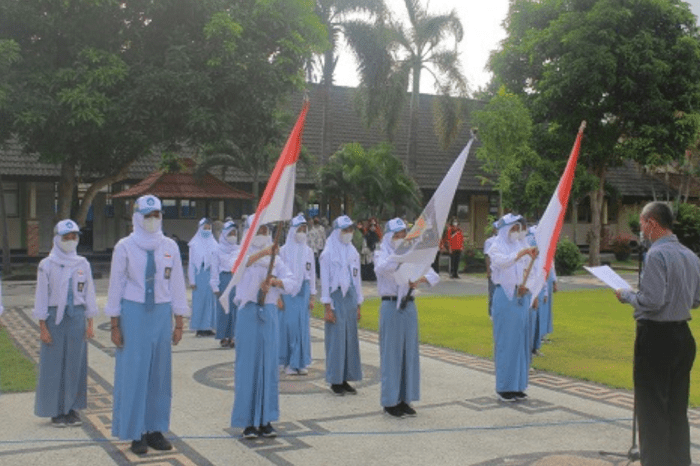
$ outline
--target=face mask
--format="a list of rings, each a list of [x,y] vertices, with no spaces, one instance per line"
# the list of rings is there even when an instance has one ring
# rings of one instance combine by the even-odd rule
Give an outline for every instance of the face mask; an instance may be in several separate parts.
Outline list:
[[[295,235],[295,239],[297,243],[302,244],[306,242],[307,238],[307,234],[302,232],[297,232]]]
[[[237,236],[235,235],[228,235],[230,236],[226,236],[226,238],[227,242],[233,245],[236,245],[237,243]]]
[[[458,227],[458,222],[453,222],[453,224],[452,225],[456,227],[457,225]]]
[[[350,243],[352,239],[353,233],[341,233],[340,238],[341,242],[344,244],[348,244]]]
[[[59,245],[60,249],[64,251],[66,253],[71,253],[76,251],[77,249],[78,244],[78,240],[70,240],[66,241],[60,240]]]
[[[262,249],[272,242],[269,236],[265,235],[256,235],[252,240],[252,246]]]
[[[202,230],[201,233],[202,238],[208,238],[212,236],[212,234],[211,230]]]
[[[511,232],[510,231],[509,236],[511,242],[516,242],[519,240],[520,234],[519,232]]]
[[[400,243],[401,243],[402,239],[392,239],[391,241],[393,250],[394,248],[395,250]]]
[[[527,232],[525,231],[521,231],[519,234],[519,238],[521,241],[526,239],[527,235]]]
[[[144,218],[143,223],[143,229],[150,233],[154,233],[160,230],[161,226],[161,218],[150,217],[148,218]]]

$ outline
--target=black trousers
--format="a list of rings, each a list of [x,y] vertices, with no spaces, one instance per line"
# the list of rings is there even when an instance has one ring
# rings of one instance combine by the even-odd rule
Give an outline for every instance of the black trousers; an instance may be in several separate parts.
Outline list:
[[[634,381],[636,410],[638,419],[641,462],[642,466],[687,466],[691,465],[689,427],[687,414],[690,382],[690,372],[695,358],[696,346],[693,336],[686,322],[654,322],[646,320],[637,322],[637,332],[634,351]]]
[[[459,264],[461,256],[461,250],[453,250],[450,254],[451,258],[450,263],[450,276],[454,278],[458,277],[458,272]]]

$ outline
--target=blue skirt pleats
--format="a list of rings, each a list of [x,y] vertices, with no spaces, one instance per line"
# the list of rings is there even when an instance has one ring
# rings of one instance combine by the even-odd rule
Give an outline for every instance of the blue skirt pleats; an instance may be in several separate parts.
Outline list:
[[[56,307],[49,307],[49,316],[45,322],[52,338],[52,344],[48,345],[42,342],[40,350],[39,373],[36,390],[35,415],[42,417],[55,417],[68,413],[72,410],[86,409],[87,377],[87,342],[85,338],[86,322],[84,306],[75,306],[71,316],[67,309],[60,324],[56,325]]]
[[[400,402],[410,403],[420,399],[420,373],[417,312],[415,302],[408,302],[403,310],[397,309],[395,301],[382,301],[380,312],[379,343],[380,347],[381,397],[381,405],[385,407],[395,406]]]
[[[279,342],[279,364],[296,370],[308,367],[311,363],[310,326],[310,313],[309,308],[310,292],[309,281],[305,280],[299,293],[295,296],[283,295],[284,310],[279,313],[279,327],[280,331]]]
[[[216,326],[216,339],[233,339],[235,335],[235,331],[237,314],[237,308],[234,304],[233,301],[235,297],[235,287],[229,295],[229,312],[227,315],[217,298],[215,301],[217,311]],[[223,293],[232,278],[231,272],[221,272],[219,276],[219,289],[220,293]]]
[[[189,326],[191,330],[202,331],[216,329],[216,297],[213,293],[209,284],[210,278],[210,269],[206,268],[195,275],[195,283],[196,287],[192,293],[192,312]]]
[[[342,296],[340,288],[331,293],[336,321],[335,323],[325,323],[326,381],[330,384],[340,384],[346,381],[361,381],[362,373],[359,346],[357,320],[357,296],[354,288],[352,285],[346,295]]]
[[[234,385],[234,400],[231,421],[231,427],[263,426],[279,419],[279,399],[278,342],[278,307],[272,304],[260,306],[256,303],[249,302],[238,310],[235,338],[236,342],[236,349]]]
[[[171,348],[172,320],[171,303],[156,304],[154,310],[148,311],[144,304],[122,299],[121,307],[120,326],[124,343],[123,347],[117,349],[115,354],[114,399],[112,427],[112,434],[122,440],[138,440],[145,432],[168,432],[169,426],[172,393],[171,386]]]
[[[493,310],[494,360],[496,372],[496,392],[525,391],[528,385],[528,373],[531,360],[531,344],[533,340],[529,306],[531,298],[529,294],[520,298],[516,296],[510,301],[501,286],[497,286],[493,299]]]

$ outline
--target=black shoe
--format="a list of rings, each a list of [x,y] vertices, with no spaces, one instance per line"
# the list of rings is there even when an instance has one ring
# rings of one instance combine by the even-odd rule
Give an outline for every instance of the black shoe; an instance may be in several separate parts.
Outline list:
[[[522,392],[514,392],[513,394],[517,400],[524,400],[528,398],[528,396],[526,393]]]
[[[258,429],[252,426],[248,426],[250,427],[245,428],[243,432],[242,437],[245,439],[253,439],[258,437],[259,433]]]
[[[66,415],[65,416],[65,421],[66,425],[72,427],[76,427],[82,425],[82,421],[80,417],[76,411],[72,410],[70,410],[70,412]]]
[[[498,396],[500,401],[507,402],[513,402],[518,401],[514,392],[498,392]]]
[[[197,330],[195,334],[196,337],[201,337],[206,336],[206,332],[205,331]]]
[[[208,337],[215,336],[215,332],[212,330],[207,330],[205,331],[204,332],[204,336]]]
[[[342,384],[331,384],[330,388],[334,395],[338,396],[342,396],[346,393]]]
[[[397,405],[396,406],[386,407],[384,407],[384,412],[392,417],[401,418],[405,416],[405,412]]]
[[[347,381],[344,381],[342,385],[342,389],[346,392],[352,395],[356,395],[357,394],[357,390],[350,385],[349,385]]]
[[[133,440],[130,448],[133,453],[140,455],[146,454],[148,450],[148,447],[145,436],[143,434],[140,440]]]
[[[277,433],[270,423],[269,423],[264,426],[260,426],[260,432],[263,437],[268,438],[273,438],[277,436]]]
[[[153,432],[145,434],[147,445],[156,450],[163,451],[172,450],[172,444],[165,438],[161,432]]]
[[[398,408],[402,410],[405,415],[409,417],[416,417],[417,413],[410,405],[402,401],[397,406]]]
[[[65,415],[58,415],[60,416],[52,417],[51,420],[52,426],[58,428],[62,428],[67,426],[66,417]]]

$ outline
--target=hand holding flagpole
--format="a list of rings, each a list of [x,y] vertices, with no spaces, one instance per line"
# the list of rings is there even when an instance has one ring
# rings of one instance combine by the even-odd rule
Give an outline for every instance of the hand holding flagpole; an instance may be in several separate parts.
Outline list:
[[[280,233],[282,229],[282,221],[277,223],[277,227],[273,244],[272,246],[270,263],[268,267],[268,270],[265,282],[269,282],[269,281],[272,276],[272,271],[274,267],[275,260],[277,255]],[[258,303],[260,306],[264,305],[265,298],[268,290],[261,290],[258,294]]]

